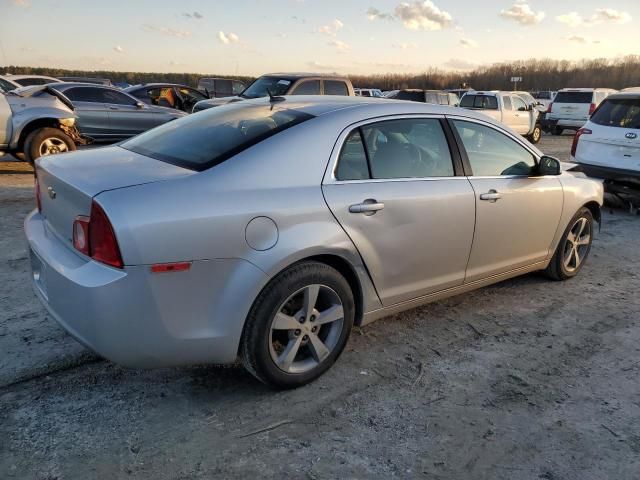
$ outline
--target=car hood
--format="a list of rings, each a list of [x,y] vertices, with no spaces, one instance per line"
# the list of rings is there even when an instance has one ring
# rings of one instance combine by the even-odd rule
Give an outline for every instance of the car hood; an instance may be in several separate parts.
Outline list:
[[[223,97],[205,100],[202,100],[196,103],[196,108],[207,108],[224,105],[230,103],[246,100],[244,98],[237,96],[232,96],[230,97]]]
[[[93,197],[102,192],[115,189],[172,179],[191,175],[197,172],[163,162],[138,154],[117,146],[85,149],[71,153],[41,157],[38,161],[38,169],[44,171],[89,197]]]

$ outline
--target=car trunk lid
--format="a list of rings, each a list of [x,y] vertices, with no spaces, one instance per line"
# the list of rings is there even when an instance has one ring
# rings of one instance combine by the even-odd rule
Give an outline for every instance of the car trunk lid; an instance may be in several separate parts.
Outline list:
[[[593,133],[581,135],[577,146],[576,157],[581,163],[627,170],[640,171],[640,131],[626,128],[601,126],[590,122],[587,128]]]
[[[73,222],[78,215],[90,215],[92,199],[101,192],[192,175],[196,172],[163,162],[117,147],[108,147],[44,157],[38,160],[36,170],[40,192],[41,210],[49,228],[66,242],[72,243]]]

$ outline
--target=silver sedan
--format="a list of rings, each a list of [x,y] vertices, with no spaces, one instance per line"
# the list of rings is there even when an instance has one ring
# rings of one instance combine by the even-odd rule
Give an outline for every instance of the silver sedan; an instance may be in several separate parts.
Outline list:
[[[602,184],[563,170],[558,160],[546,156],[515,133],[479,113],[441,106],[398,101],[381,102],[359,97],[277,97],[229,104],[168,123],[114,147],[41,158],[37,165],[37,208],[24,222],[30,248],[35,291],[53,317],[75,338],[102,356],[130,367],[154,367],[204,363],[230,363],[240,357],[249,371],[261,381],[280,388],[296,387],[317,378],[332,365],[344,348],[351,329],[387,315],[533,271],[543,271],[554,280],[567,280],[579,273],[588,255],[603,198]]]

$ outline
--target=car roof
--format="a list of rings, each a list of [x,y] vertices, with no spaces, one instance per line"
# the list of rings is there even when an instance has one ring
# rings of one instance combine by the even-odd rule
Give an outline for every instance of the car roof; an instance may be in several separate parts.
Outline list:
[[[560,92],[585,92],[604,91],[608,91],[613,92],[618,91],[614,89],[604,88],[594,88],[590,87],[584,88],[580,87],[578,88],[564,88],[557,91]]]
[[[47,76],[41,75],[18,75],[10,74],[3,77],[13,80],[13,81],[18,80],[32,78],[37,78],[48,79],[52,80],[56,82],[60,82],[60,80],[54,77]]]
[[[151,87],[151,88],[164,87],[181,87],[193,89],[195,90],[195,88],[187,85],[182,84],[170,83],[143,83],[139,84],[133,85],[124,89],[124,91],[134,90]]]
[[[291,72],[287,73],[279,72],[274,73],[269,73],[260,76],[263,77],[280,77],[294,79],[304,78],[308,77],[312,77],[336,79],[341,79],[345,80],[349,78],[343,75],[322,73],[298,72]]]
[[[60,91],[66,90],[72,87],[88,87],[106,89],[122,92],[123,90],[113,86],[93,83],[77,82],[59,82],[54,85],[50,85]]]
[[[636,90],[638,91],[629,90],[627,91],[617,92],[610,95],[605,99],[605,101],[611,99],[640,99],[640,89]]]

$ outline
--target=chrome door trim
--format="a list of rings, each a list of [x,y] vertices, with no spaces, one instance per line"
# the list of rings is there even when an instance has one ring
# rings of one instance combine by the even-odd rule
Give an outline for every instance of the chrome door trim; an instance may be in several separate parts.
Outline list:
[[[418,113],[414,114],[405,114],[385,115],[371,118],[350,124],[343,129],[338,136],[330,156],[327,169],[323,178],[322,185],[337,184],[366,183],[374,183],[397,181],[449,180],[454,179],[467,179],[463,176],[439,177],[416,177],[385,179],[342,180],[337,180],[336,175],[337,165],[337,161],[343,146],[349,134],[355,129],[367,125],[389,120],[414,119],[418,118],[442,120],[446,118],[444,114],[433,114]]]

